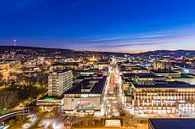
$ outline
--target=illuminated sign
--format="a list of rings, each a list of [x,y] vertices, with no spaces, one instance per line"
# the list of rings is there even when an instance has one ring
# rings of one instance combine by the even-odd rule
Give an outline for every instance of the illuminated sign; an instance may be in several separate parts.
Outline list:
[[[88,104],[90,102],[87,100],[82,100],[78,101],[78,104],[85,105],[83,104]]]
[[[87,94],[81,94],[81,98],[86,98],[90,95]]]

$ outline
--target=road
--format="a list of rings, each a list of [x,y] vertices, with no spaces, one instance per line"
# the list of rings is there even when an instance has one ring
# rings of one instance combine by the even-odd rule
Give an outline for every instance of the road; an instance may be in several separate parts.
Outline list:
[[[29,113],[29,109],[23,109],[25,110],[21,110],[10,113],[0,116],[0,122],[2,122],[10,118],[14,117],[18,115],[28,115]]]
[[[114,58],[113,60],[110,67],[110,74],[108,78],[109,80],[108,79],[108,84],[105,89],[103,105],[104,105],[103,109],[104,111],[104,115],[109,118],[115,116],[115,117],[119,117],[120,115],[120,108],[122,96],[121,93],[122,95],[121,84],[121,79],[119,74],[118,67]]]
[[[22,129],[29,129],[36,124],[39,119],[37,115],[36,114],[32,114],[26,117],[30,118],[29,119],[29,121],[22,126]]]

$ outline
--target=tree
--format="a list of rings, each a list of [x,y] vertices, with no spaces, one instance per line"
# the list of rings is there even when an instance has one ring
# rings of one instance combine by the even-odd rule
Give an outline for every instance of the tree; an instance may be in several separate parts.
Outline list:
[[[5,111],[5,112],[9,109],[14,107],[19,104],[18,95],[16,92],[12,91],[2,91],[4,92],[0,93],[0,109],[1,111]]]

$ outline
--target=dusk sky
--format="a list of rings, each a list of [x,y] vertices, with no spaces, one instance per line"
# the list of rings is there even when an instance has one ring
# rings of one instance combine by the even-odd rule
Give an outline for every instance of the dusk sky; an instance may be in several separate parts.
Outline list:
[[[130,53],[161,49],[166,49],[173,50],[180,49],[195,50],[195,0],[0,0],[0,45],[12,45],[15,38],[18,46],[32,46],[39,47],[62,48],[66,48],[78,50],[92,50],[103,51],[126,52]]]

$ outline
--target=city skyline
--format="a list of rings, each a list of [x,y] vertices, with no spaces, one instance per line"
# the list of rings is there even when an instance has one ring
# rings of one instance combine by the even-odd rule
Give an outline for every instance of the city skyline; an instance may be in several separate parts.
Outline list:
[[[195,5],[195,0],[0,0],[0,113],[0,129],[102,129],[183,129],[195,129]]]
[[[18,46],[48,47],[51,48],[63,48],[79,50],[104,51],[136,53],[139,52],[163,49],[174,50],[178,49],[195,50],[194,41],[195,43],[195,9],[193,6],[195,3],[193,0],[177,0],[167,1],[169,0],[160,1],[148,0],[150,1],[121,0],[123,1],[115,0],[100,1],[94,0],[77,0],[73,1],[67,0],[63,1],[61,0],[57,1],[47,0],[23,0],[19,1],[12,0],[8,1],[0,1],[0,15],[2,19],[0,22],[0,45],[12,45],[15,39]]]

